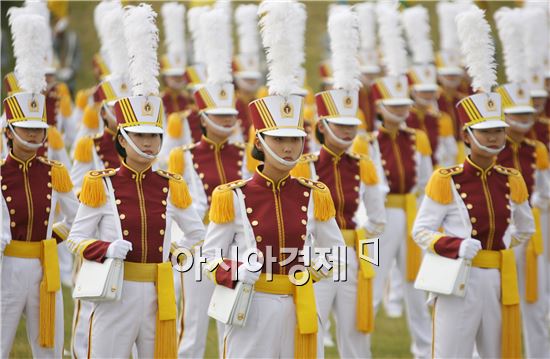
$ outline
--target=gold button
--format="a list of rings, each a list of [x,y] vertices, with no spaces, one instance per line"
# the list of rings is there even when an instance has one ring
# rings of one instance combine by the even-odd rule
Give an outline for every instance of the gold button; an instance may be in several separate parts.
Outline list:
[[[506,187],[510,187],[509,183],[507,181],[506,186]]]
[[[115,201],[117,205],[120,205],[121,204],[121,200],[119,199],[118,199]]]
[[[482,173],[478,171],[477,173],[476,171],[476,176],[480,176],[481,174]]]
[[[309,192],[305,192],[303,193],[304,197],[309,197],[310,193]]]
[[[254,220],[251,222],[252,226],[256,226],[260,223],[256,220]]]
[[[7,185],[2,185],[2,190],[6,190],[7,189]]]
[[[45,226],[49,225],[48,224],[48,220],[45,220],[44,223]]]
[[[205,176],[204,173],[199,173],[200,180],[201,178],[202,180]]]
[[[127,236],[129,235],[129,231],[128,230],[124,230],[123,233],[126,237]]]
[[[168,192],[168,188],[167,187],[163,187],[162,191],[164,192],[162,193],[167,193]]]
[[[385,170],[384,172],[386,176],[389,176],[390,173],[389,170]]]
[[[16,223],[12,221],[10,224],[10,225],[12,228],[16,226]]]
[[[466,193],[462,193],[460,194],[461,198],[466,198],[467,196],[467,194]]]
[[[159,246],[158,250],[160,250],[158,251],[162,253],[163,249],[163,247],[161,246]]]
[[[506,207],[509,211],[511,209],[510,205],[506,205]]]
[[[307,224],[307,221],[304,219],[302,219],[301,222],[304,226],[305,225]]]
[[[199,165],[195,163],[193,166],[196,170],[197,169],[199,168]]]
[[[472,235],[475,236],[478,234],[477,230],[473,229],[472,231]]]
[[[51,176],[51,171],[48,171],[48,175]],[[1,180],[1,176],[0,178]]]
[[[207,198],[208,202],[211,202],[211,198],[212,200],[211,196],[208,196]]]
[[[166,206],[167,204],[166,200],[162,200],[161,203]]]
[[[472,204],[468,204],[466,205],[467,209],[472,209],[473,207],[473,205]]]
[[[95,147],[98,152],[100,150],[100,146],[97,146]]]
[[[102,154],[98,157],[101,159],[105,158],[104,157],[104,155]]]
[[[50,207],[46,207],[46,213],[50,213]]]
[[[253,209],[249,207],[246,209],[246,212],[249,214],[253,212]]]
[[[305,206],[301,206],[301,210],[304,212],[308,211],[307,210],[307,207]]]
[[[159,231],[160,235],[164,235],[165,233],[165,231],[166,230],[162,229]]]
[[[242,171],[238,170],[240,171],[237,171],[238,176],[242,176]]]
[[[166,214],[164,213],[162,213],[161,216],[162,219],[166,219]]]
[[[15,209],[10,209],[10,214],[15,214]]]
[[[461,187],[461,185],[457,183],[456,182],[455,187],[456,189],[460,189]]]
[[[509,194],[505,194],[505,198],[508,199],[510,198]]]
[[[354,186],[354,191],[357,192],[359,191],[359,187],[358,186]]]
[[[470,219],[472,224],[473,222],[474,224],[477,222],[477,218],[475,217],[473,217]]]
[[[205,183],[204,185],[204,189],[207,190],[209,187],[209,185]]]
[[[47,194],[46,198],[49,199],[51,199],[51,195],[49,194]]]
[[[507,218],[506,220],[508,224],[511,222],[510,218]]]
[[[238,161],[237,164],[238,166],[242,166],[243,162],[242,161]]]
[[[239,154],[239,156],[243,156],[244,154],[244,153],[242,150],[238,152]]]
[[[135,179],[136,177],[136,175],[134,174],[132,174],[132,179]]]
[[[271,183],[270,182],[266,182],[266,184],[269,188],[271,185]]]
[[[9,197],[6,197],[6,202],[11,202],[12,201],[12,197],[11,196],[7,196]]]
[[[358,175],[356,175],[354,176],[355,180],[359,180],[360,178],[360,176]]]
[[[359,204],[357,203],[359,203],[359,199],[357,197],[355,200],[355,203]]]
[[[258,235],[257,237],[256,235],[256,240],[258,243],[262,241],[264,239],[262,237]]]
[[[124,220],[126,218],[125,214],[120,214],[119,216],[121,220]]]

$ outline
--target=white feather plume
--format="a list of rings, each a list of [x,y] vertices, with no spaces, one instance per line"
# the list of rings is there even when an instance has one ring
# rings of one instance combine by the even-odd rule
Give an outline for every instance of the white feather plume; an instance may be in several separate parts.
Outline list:
[[[260,25],[262,41],[266,52],[266,56],[269,72],[267,77],[269,92],[272,95],[289,96],[298,86],[297,75],[304,57],[303,52],[303,41],[299,33],[305,22],[305,10],[302,4],[287,0],[283,1],[279,0],[265,0],[259,5]]]
[[[543,68],[545,58],[548,56],[549,48],[542,44],[548,44],[549,31],[550,29],[545,12],[541,8],[525,8],[523,11],[523,17],[522,22],[524,27],[523,40],[524,38],[525,53],[528,67],[532,69]]]
[[[503,54],[506,73],[507,78],[509,82],[522,82],[525,78],[525,73],[524,68],[526,59],[523,44],[523,30],[521,22],[521,10],[517,9],[513,10],[506,7],[498,9],[494,16],[503,50]]]
[[[94,12],[94,23],[98,37],[100,45],[100,54],[104,59],[106,63],[110,66],[109,60],[106,48],[106,40],[109,35],[105,28],[103,23],[106,14],[114,8],[121,6],[118,0],[113,1],[111,0],[103,0],[95,7]]]
[[[495,51],[490,27],[484,16],[485,12],[477,7],[473,5],[469,10],[462,12],[456,17],[457,31],[461,46],[461,51],[464,57],[468,73],[472,79],[472,87],[474,91],[491,92],[492,87],[497,84],[496,65],[494,57]]]
[[[193,57],[194,63],[204,63],[204,56],[203,45],[200,38],[200,21],[201,15],[209,9],[207,6],[198,6],[190,9],[187,13],[187,18],[193,46]]]
[[[46,57],[45,55],[46,66],[54,66],[54,60],[53,39],[50,24],[50,13],[46,2],[41,0],[26,0],[24,4],[25,8],[29,9],[31,12],[44,18],[47,26],[44,30],[46,33],[45,41]]]
[[[297,2],[295,8],[296,14],[293,16],[296,16],[296,25],[295,23],[296,38],[298,42],[296,46],[297,48],[297,56],[299,59],[299,63],[300,65],[297,71],[298,82],[298,86],[301,86],[300,79],[303,81],[303,77],[301,74],[305,73],[303,66],[305,62],[305,50],[306,28],[307,14],[305,6]]]
[[[360,75],[360,67],[358,59],[359,39],[358,19],[356,14],[348,7],[332,13],[331,13],[328,20],[328,29],[330,40],[332,66],[334,82],[334,88],[352,91],[358,90],[362,83],[358,79]]]
[[[253,4],[249,4],[245,5],[239,5],[236,9],[235,14],[235,18],[237,25],[237,31],[239,42],[239,52],[245,54],[250,54],[255,56],[259,56],[260,46],[258,23],[257,18],[258,6]]]
[[[151,95],[158,95],[159,91],[159,82],[157,78],[159,74],[159,65],[157,57],[157,51],[159,38],[158,31],[155,20],[157,15],[150,5],[142,3],[138,6],[128,6],[125,8],[124,25],[124,31],[128,52],[130,58],[129,67],[129,76],[132,87],[132,95],[137,96],[142,95],[146,96]]]
[[[232,81],[231,66],[231,56],[229,50],[229,38],[230,34],[227,32],[229,19],[223,8],[214,8],[201,15],[200,22],[200,37],[204,39],[203,43],[204,49],[205,61],[207,68],[207,83],[212,84],[221,85]]]
[[[415,6],[406,9],[403,11],[402,16],[405,32],[407,36],[409,47],[413,55],[413,62],[416,64],[424,64],[433,63],[434,59],[433,44],[432,44],[428,10],[423,6]]]
[[[124,11],[119,3],[104,14],[103,25],[106,33],[110,35],[105,37],[105,48],[109,62],[110,71],[112,76],[126,78],[127,76],[129,60],[126,42],[124,32],[124,24],[123,20],[124,16]]]
[[[46,88],[45,73],[45,64],[44,60],[47,50],[46,45],[47,29],[46,19],[39,15],[35,14],[24,8],[11,7],[8,12],[9,20],[12,36],[14,55],[16,59],[15,74],[18,84],[23,90],[37,94],[42,92]]]
[[[168,54],[186,60],[185,46],[186,42],[185,37],[185,6],[179,3],[171,2],[162,5],[161,9],[165,38],[166,53]]]
[[[355,6],[355,10],[357,13],[359,26],[360,36],[360,48],[367,50],[372,50],[376,49],[376,29],[375,8],[374,4],[365,2],[359,4]]]
[[[399,14],[397,7],[397,2],[392,3],[382,2],[377,4],[376,8],[376,12],[378,19],[378,31],[383,57],[383,62],[386,68],[388,75],[397,76],[407,73],[407,55],[405,47],[405,41],[402,35],[402,27]]]
[[[461,7],[455,3],[445,2],[438,2],[436,6],[438,17],[439,32],[440,40],[440,50],[451,50],[458,49],[460,45],[458,37],[455,19],[458,14]]]

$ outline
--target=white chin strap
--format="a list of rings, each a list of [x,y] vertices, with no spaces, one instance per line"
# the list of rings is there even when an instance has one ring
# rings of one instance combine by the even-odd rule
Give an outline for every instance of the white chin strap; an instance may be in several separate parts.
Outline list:
[[[234,130],[237,125],[237,123],[236,123],[231,127],[227,127],[221,126],[212,121],[207,114],[203,112],[202,114],[201,112],[201,116],[208,124],[210,126],[220,133],[226,135],[230,136],[229,135],[233,134]]]
[[[440,80],[442,84],[446,87],[449,87],[455,89],[460,85],[460,79],[456,80],[453,81],[443,77],[444,76],[440,76]]]
[[[120,128],[120,132],[125,140],[126,140],[132,149],[140,156],[147,159],[151,160],[155,159],[158,155],[162,146],[162,141],[156,154],[154,155],[147,154],[140,150],[131,139],[129,135],[127,133],[123,128]]]
[[[258,132],[257,137],[262,145],[269,154],[278,162],[282,165],[289,168],[293,168],[297,163],[299,160],[299,158],[293,161],[288,161],[284,159],[279,156],[273,151],[271,149],[267,144],[263,138],[260,133],[259,134]],[[303,152],[304,140],[302,143],[302,149],[301,153]]]
[[[515,121],[516,120],[507,119],[506,122],[507,123],[512,127],[517,130],[523,132],[527,132],[531,129],[535,122],[536,121],[532,120],[527,123],[523,123]]]
[[[467,127],[467,130],[470,135],[470,136],[476,145],[476,146],[490,154],[494,155],[498,155],[505,147],[505,145],[504,145],[497,149],[493,149],[486,146],[480,144],[476,137],[473,133],[469,127]]]
[[[116,124],[116,117],[115,113],[111,110],[110,106],[105,103],[103,103],[102,107],[104,110],[109,121],[114,121]]]
[[[332,139],[334,141],[338,143],[339,145],[347,147],[351,146],[353,143],[353,139],[351,140],[344,140],[339,137],[334,133],[329,125],[329,122],[325,119],[323,119],[323,122],[324,126],[327,130],[327,132]]]
[[[22,139],[16,132],[14,128],[11,124],[8,124],[9,127],[12,133],[17,140],[19,142],[29,149],[36,150],[43,146],[46,140],[47,136],[46,135],[41,143],[31,143]]]
[[[426,100],[420,97],[415,96],[415,102],[420,105],[429,108],[433,108],[431,109],[437,108],[437,102],[435,101],[430,100]]]
[[[409,114],[409,112],[407,112],[407,114],[403,116],[399,116],[394,114],[388,110],[384,104],[381,104],[380,107],[384,117],[385,117],[392,121],[397,122],[403,122],[408,118]]]

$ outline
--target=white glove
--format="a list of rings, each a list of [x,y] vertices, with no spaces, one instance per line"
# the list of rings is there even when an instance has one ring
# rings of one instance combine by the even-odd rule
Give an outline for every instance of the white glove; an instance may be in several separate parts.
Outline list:
[[[252,262],[247,265],[243,264],[238,267],[237,274],[237,280],[243,283],[253,285],[259,278],[261,273],[261,269],[255,272],[250,271],[248,268],[252,269],[261,268],[261,264],[256,262]]]
[[[119,239],[120,240],[116,240],[110,244],[108,248],[106,253],[106,257],[110,258],[125,259],[127,254],[131,249],[132,251],[132,243],[128,241]]]
[[[480,241],[476,239],[471,238],[467,238],[462,241],[459,248],[459,257],[464,258],[470,260],[474,258],[478,252],[478,251],[482,249],[482,247]]]

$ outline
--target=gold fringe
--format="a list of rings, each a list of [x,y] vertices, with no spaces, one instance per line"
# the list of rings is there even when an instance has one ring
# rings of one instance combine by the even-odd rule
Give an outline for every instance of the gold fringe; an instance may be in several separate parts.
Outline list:
[[[155,346],[154,359],[167,358],[177,358],[177,343],[176,324],[176,320],[160,320],[158,312],[157,311],[156,322]]]
[[[357,313],[356,328],[359,332],[366,333],[372,333],[374,329],[374,319],[373,296],[372,278],[366,278],[359,270],[358,272],[357,294],[356,309]]]
[[[102,206],[107,202],[107,197],[102,177],[100,176],[93,176],[89,172],[84,178],[81,192],[79,198],[80,202],[90,207],[97,208]]]
[[[358,135],[360,136],[356,136],[351,147],[351,152],[361,155],[363,155],[368,156],[369,152],[369,149],[367,137],[363,135]]]
[[[59,150],[64,149],[65,145],[61,134],[55,127],[51,126],[49,126],[48,131],[48,146],[52,148],[54,150]]]
[[[219,224],[227,223],[232,222],[235,218],[234,206],[233,201],[233,191],[227,187],[223,186],[223,188],[217,187],[214,191],[212,195],[212,199],[210,208],[209,217],[210,221]]]
[[[367,157],[363,157],[360,161],[360,176],[363,183],[367,185],[375,185],[378,183],[378,179],[376,169],[374,164],[372,160]]]
[[[454,132],[453,123],[451,118],[448,113],[442,112],[439,118],[439,136],[444,137],[454,136]]]
[[[501,309],[502,317],[501,358],[522,358],[522,352],[521,321],[519,304],[515,304],[513,305],[502,305]]]
[[[181,118],[178,113],[173,113],[169,115],[167,122],[167,134],[172,138],[179,138],[182,136],[183,130],[183,122]]]
[[[519,172],[513,171],[515,172],[511,172],[509,176],[510,194],[512,201],[518,204],[525,202],[528,198],[528,193],[526,185],[524,180],[522,176]]]
[[[297,177],[301,177],[309,179],[311,179],[311,177],[310,162],[306,161],[299,161],[294,168],[290,171],[291,176],[297,178]]]
[[[46,348],[53,348],[54,344],[55,330],[55,300],[56,292],[49,292],[47,288],[47,282],[46,277],[44,275],[40,284],[39,301],[39,345]]]
[[[536,156],[536,168],[539,170],[545,170],[549,168],[550,168],[549,158],[548,151],[543,143],[539,141],[536,141],[536,146],[535,150]]]
[[[319,186],[318,182],[313,188],[314,216],[315,219],[321,221],[326,221],[335,216],[335,209],[333,201],[331,196],[330,191],[326,185]]]
[[[537,259],[537,255],[535,254],[533,237],[528,242],[525,254],[526,258],[525,267],[525,296],[526,302],[531,303],[535,303],[538,298],[538,285],[537,280],[538,276]]]
[[[75,102],[76,107],[80,109],[80,110],[84,110],[88,102],[88,95],[86,90],[79,90],[77,93],[76,97]]]
[[[168,164],[168,171],[176,174],[183,175],[184,171],[185,161],[184,156],[184,152],[181,146],[173,149],[170,152]]]
[[[315,112],[312,106],[306,105],[304,107],[304,114],[303,116],[305,121],[313,124],[315,122],[314,120],[315,116]]]
[[[82,122],[86,128],[91,129],[98,129],[99,127],[99,115],[97,110],[98,109],[93,106],[87,105],[84,110],[83,116],[82,118]]]
[[[71,116],[72,112],[71,100],[70,97],[66,96],[62,96],[59,103],[59,108],[62,116],[66,119],[67,119]]]
[[[442,174],[439,169],[438,171],[434,171],[425,189],[425,194],[431,199],[441,204],[450,204],[453,200],[453,195],[451,185],[451,176]]]
[[[169,180],[170,195],[170,199],[173,205],[178,208],[184,209],[188,207],[192,204],[192,199],[188,187],[186,183],[183,179],[177,179],[173,178]]]
[[[301,334],[299,330],[298,325],[296,325],[295,334],[295,349],[294,358],[299,359],[311,359],[317,357],[317,333],[307,334]]]
[[[432,155],[432,151],[429,140],[425,132],[424,132],[420,130],[415,130],[416,136],[416,148],[418,152],[422,155],[426,156],[430,156]]]
[[[94,142],[91,137],[86,136],[79,139],[75,147],[74,156],[74,160],[84,163],[88,163],[92,161],[93,155],[93,150]]]
[[[73,185],[68,171],[65,166],[61,163],[55,163],[51,168],[52,187],[56,191],[61,193],[65,193],[69,192],[73,189]]]
[[[57,84],[57,88],[56,88],[60,96],[64,97],[68,97],[70,102],[72,100],[71,98],[70,91],[66,83],[62,82],[60,82]]]

